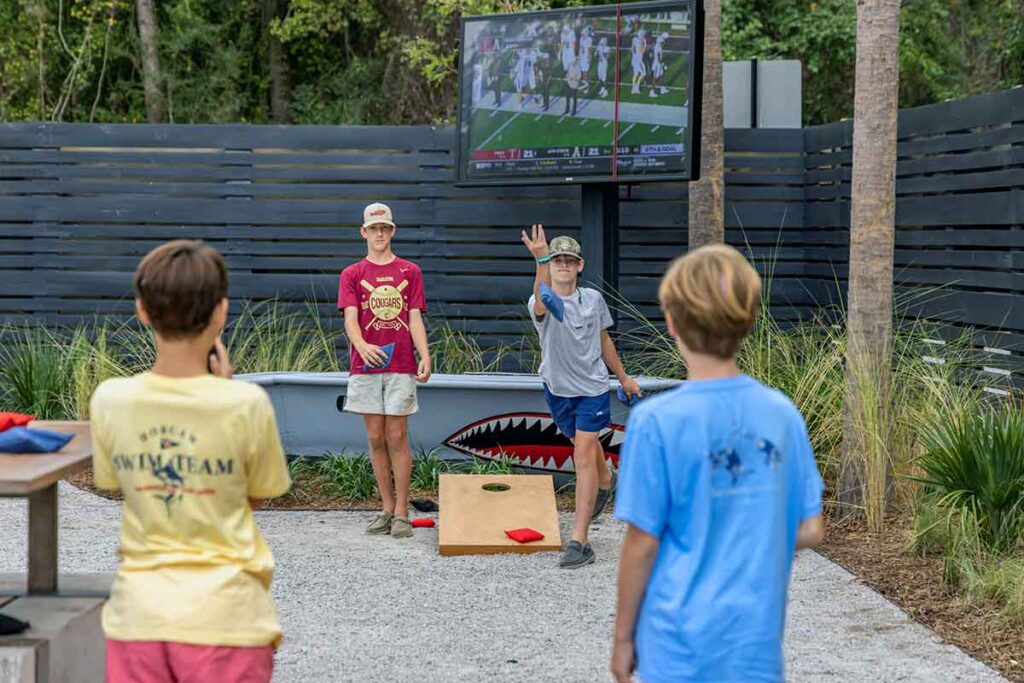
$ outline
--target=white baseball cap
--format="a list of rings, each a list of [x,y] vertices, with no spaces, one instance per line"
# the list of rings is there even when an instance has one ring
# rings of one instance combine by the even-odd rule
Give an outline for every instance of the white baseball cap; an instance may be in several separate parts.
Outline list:
[[[385,224],[395,228],[391,210],[387,205],[378,202],[368,205],[364,210],[364,218],[362,226],[363,228],[376,224]]]

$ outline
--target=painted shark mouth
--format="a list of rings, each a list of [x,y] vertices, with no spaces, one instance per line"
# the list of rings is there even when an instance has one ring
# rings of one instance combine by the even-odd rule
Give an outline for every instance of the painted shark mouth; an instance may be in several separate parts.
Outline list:
[[[557,473],[574,473],[573,446],[570,440],[560,433],[550,415],[541,413],[510,413],[489,417],[464,427],[444,440],[444,445],[463,454],[482,460],[497,460],[503,457],[522,467]],[[614,424],[601,431],[599,437],[606,458],[614,467],[618,465],[620,448],[625,436],[624,426]]]

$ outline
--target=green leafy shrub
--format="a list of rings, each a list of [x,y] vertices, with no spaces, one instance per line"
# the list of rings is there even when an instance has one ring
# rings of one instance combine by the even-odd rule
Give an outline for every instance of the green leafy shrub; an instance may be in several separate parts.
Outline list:
[[[920,430],[926,451],[916,462],[924,474],[912,478],[922,484],[925,495],[933,496],[938,506],[961,512],[969,522],[976,523],[980,540],[988,548],[996,552],[1010,552],[1020,543],[1024,522],[1024,414],[1015,406],[949,420],[933,421]]]

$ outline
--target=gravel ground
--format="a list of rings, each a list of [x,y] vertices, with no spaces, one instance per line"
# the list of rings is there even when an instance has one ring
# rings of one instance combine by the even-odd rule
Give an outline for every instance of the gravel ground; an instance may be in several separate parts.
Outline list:
[[[555,568],[555,554],[440,558],[436,552],[436,531],[426,528],[407,541],[368,537],[362,531],[368,513],[268,511],[257,516],[278,561],[274,590],[287,638],[278,654],[275,681],[309,683],[319,681],[545,681],[574,682],[609,680],[606,669],[614,606],[615,564],[623,527],[609,520],[596,527],[592,539],[599,562],[572,573]],[[786,647],[789,680],[813,682],[964,681],[984,683],[1006,679],[908,619],[904,613],[835,564],[814,553],[803,553],[795,564]],[[61,569],[66,573],[110,572],[114,569],[120,506],[61,483]],[[0,573],[24,571],[25,502],[0,498]]]

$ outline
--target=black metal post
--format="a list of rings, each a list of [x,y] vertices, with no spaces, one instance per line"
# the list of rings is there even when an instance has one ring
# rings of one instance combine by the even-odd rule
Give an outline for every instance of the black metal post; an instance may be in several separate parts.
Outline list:
[[[583,256],[586,264],[582,279],[605,294],[606,298],[618,296],[619,281],[618,268],[618,254],[619,250],[618,235],[619,220],[618,185],[614,183],[593,183],[581,185],[581,244]]]
[[[758,128],[758,108],[759,104],[758,99],[758,59],[753,57],[750,61],[751,68],[750,77],[750,87],[751,115],[750,128],[754,129]]]

